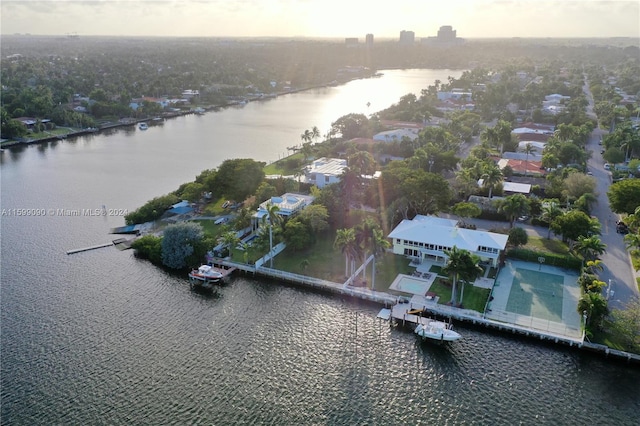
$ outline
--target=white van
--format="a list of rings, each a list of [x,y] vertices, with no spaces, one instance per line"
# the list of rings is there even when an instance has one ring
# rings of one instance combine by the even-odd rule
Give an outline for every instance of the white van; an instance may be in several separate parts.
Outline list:
[[[215,225],[219,225],[228,222],[228,217],[221,217],[217,219],[214,222]]]

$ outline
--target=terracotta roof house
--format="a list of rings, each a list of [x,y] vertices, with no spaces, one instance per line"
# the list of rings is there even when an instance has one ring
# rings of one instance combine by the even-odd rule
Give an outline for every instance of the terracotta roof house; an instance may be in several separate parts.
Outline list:
[[[542,166],[542,162],[540,161],[507,159],[503,158],[498,161],[498,167],[502,169],[507,166],[510,166],[514,173],[518,174],[537,175],[546,175],[546,170]]]

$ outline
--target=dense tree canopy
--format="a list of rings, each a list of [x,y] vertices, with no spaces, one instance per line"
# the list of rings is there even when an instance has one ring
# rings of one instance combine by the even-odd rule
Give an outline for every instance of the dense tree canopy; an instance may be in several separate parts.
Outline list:
[[[555,218],[550,225],[551,230],[555,233],[563,236],[563,240],[577,241],[579,237],[589,236],[594,233],[599,233],[600,228],[600,224],[596,219],[592,219],[582,211],[573,210]]]
[[[252,159],[232,159],[230,160],[225,160],[219,167],[215,177],[216,185],[221,193],[230,199],[240,202],[245,200],[248,196],[254,194],[263,180],[265,175],[263,169],[266,163],[256,161]]]
[[[203,229],[200,224],[193,222],[183,222],[168,226],[163,232],[162,245],[162,261],[165,266],[174,269],[181,269],[191,265],[195,265],[198,261],[196,254],[196,247],[201,243],[204,236]]]
[[[610,205],[612,210],[617,213],[623,213],[632,214],[640,204],[640,179],[627,179],[612,184],[607,193]]]

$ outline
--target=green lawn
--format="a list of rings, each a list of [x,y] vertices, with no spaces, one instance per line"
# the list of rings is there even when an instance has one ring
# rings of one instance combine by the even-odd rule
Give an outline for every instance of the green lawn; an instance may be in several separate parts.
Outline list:
[[[214,220],[198,220],[194,223],[199,223],[203,228],[206,236],[210,236],[217,237],[221,235],[225,232],[230,230],[229,226],[218,225],[214,224]]]
[[[473,310],[479,312],[483,312],[490,293],[490,289],[482,289],[466,283],[464,290],[463,303],[463,308]],[[435,293],[439,298],[439,304],[447,304],[451,299],[451,292],[452,288],[450,283],[446,278],[438,277],[430,287],[429,292]],[[457,287],[458,294],[462,288],[460,282]]]
[[[304,157],[302,153],[296,153],[289,156],[279,160],[273,163],[268,165],[263,169],[266,175],[293,175],[300,170],[300,165],[303,161]],[[296,164],[295,168],[290,166]],[[297,162],[294,160],[298,160]]]
[[[554,239],[548,239],[541,237],[529,236],[527,244],[523,248],[537,251],[548,252],[565,255],[569,254],[569,249],[568,245],[560,240]]]
[[[293,250],[288,248],[274,259],[274,268],[315,277],[341,283],[345,281],[345,256],[333,247],[335,233],[327,233],[319,237],[315,245],[305,250]],[[398,274],[410,274],[414,269],[409,267],[409,260],[402,256],[387,253],[376,262],[376,278],[375,289],[381,291],[387,291],[389,287]],[[371,264],[368,264],[365,281],[371,286]],[[303,267],[303,260],[308,262],[307,266]]]

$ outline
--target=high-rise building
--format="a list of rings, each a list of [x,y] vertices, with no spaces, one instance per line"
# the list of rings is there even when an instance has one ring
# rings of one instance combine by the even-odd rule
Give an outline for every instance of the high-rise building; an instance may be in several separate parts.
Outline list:
[[[345,38],[345,45],[348,47],[357,47],[358,43],[358,38]]]
[[[452,26],[441,26],[437,34],[437,36],[438,40],[443,41],[453,41],[456,39],[456,35],[457,31],[452,29]]]
[[[427,43],[435,45],[448,46],[464,43],[464,39],[457,37],[457,31],[453,30],[452,26],[448,25],[446,26],[441,26],[437,33],[437,36],[433,36],[426,38],[421,39],[421,41]]]
[[[374,39],[374,35],[370,33],[368,34],[366,34],[366,45],[369,47],[373,45]]]
[[[400,33],[400,37],[399,42],[402,44],[413,44],[415,40],[415,33],[412,31],[408,31],[402,30]]]

